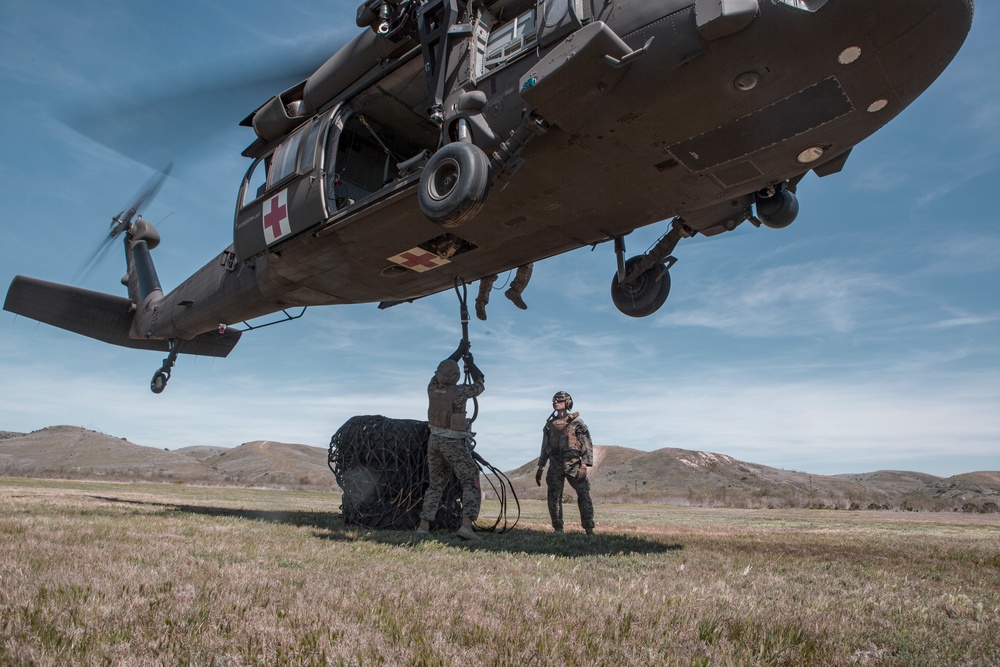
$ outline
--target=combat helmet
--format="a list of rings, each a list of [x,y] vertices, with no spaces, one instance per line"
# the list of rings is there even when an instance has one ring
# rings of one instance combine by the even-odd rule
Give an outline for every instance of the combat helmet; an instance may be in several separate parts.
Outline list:
[[[461,376],[460,368],[457,362],[449,358],[442,361],[436,369],[435,376],[438,382],[445,385],[455,385]]]
[[[571,395],[564,391],[559,391],[553,396],[552,401],[554,403],[558,401],[565,401],[567,410],[571,410],[573,406],[573,400]]]

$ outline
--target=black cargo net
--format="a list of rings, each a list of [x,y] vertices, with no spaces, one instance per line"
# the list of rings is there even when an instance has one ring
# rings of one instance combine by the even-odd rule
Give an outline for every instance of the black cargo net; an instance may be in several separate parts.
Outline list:
[[[351,417],[333,436],[329,445],[328,464],[343,492],[341,510],[345,523],[383,529],[413,530],[418,526],[424,493],[429,485],[429,477],[426,452],[429,429],[425,421],[393,419],[377,415]],[[490,526],[480,517],[475,529],[482,531],[504,532],[513,528],[519,517],[519,503],[507,477],[473,451],[473,457],[500,503],[496,520]],[[453,474],[445,487],[437,517],[430,527],[455,531],[461,524],[461,486]],[[512,522],[508,520],[508,500],[515,502],[516,514]]]

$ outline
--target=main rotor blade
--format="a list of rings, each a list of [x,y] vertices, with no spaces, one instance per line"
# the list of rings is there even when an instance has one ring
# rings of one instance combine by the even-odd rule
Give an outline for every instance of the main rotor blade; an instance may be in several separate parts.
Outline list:
[[[89,100],[75,100],[64,105],[65,112],[56,114],[56,119],[75,131],[123,155],[154,168],[167,162],[210,149],[211,140],[230,129],[246,134],[248,145],[254,136],[238,129],[241,120],[273,96],[306,79],[342,45],[326,43],[267,58],[257,56],[251,61],[230,59],[209,65],[208,69],[189,76],[180,72],[169,81],[140,81],[122,85],[117,91]]]

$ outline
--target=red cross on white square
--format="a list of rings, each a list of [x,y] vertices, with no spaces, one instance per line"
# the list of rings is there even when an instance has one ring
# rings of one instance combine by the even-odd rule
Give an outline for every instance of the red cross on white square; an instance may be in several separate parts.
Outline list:
[[[290,234],[291,230],[287,205],[287,189],[270,197],[263,202],[263,228],[266,244],[269,245]]]
[[[388,258],[388,260],[420,273],[439,267],[450,262],[450,260],[442,258],[435,254],[418,247],[416,247],[394,256]]]

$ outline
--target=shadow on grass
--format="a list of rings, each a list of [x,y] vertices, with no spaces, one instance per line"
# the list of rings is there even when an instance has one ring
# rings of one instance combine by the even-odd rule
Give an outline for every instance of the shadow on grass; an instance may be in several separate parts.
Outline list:
[[[516,528],[503,534],[479,533],[482,539],[474,542],[467,542],[448,532],[436,532],[421,538],[410,532],[386,531],[378,537],[380,542],[402,546],[414,545],[426,540],[434,540],[444,544],[472,551],[535,554],[566,557],[576,557],[602,555],[618,555],[663,553],[683,550],[683,545],[675,543],[671,544],[653,538],[617,533],[600,533],[590,536],[582,532],[574,532],[557,534],[550,531],[525,528]]]
[[[160,508],[165,512],[175,512],[211,516],[237,518],[303,527],[308,527],[344,531],[345,525],[339,513],[296,511],[272,511],[219,507],[138,500],[94,495],[92,498],[114,503],[156,508]]]
[[[596,535],[588,536],[582,532],[571,532],[556,534],[550,531],[527,528],[515,528],[504,533],[480,532],[481,540],[467,542],[446,531],[436,531],[427,536],[418,536],[413,531],[373,529],[361,526],[347,526],[340,514],[335,512],[271,511],[145,501],[104,496],[90,496],[101,501],[146,507],[161,508],[164,513],[176,512],[214,517],[235,518],[315,529],[313,533],[315,538],[346,542],[369,541],[406,548],[413,548],[428,540],[472,551],[522,553],[569,557],[662,553],[682,550],[683,546],[677,543],[669,544],[653,538],[617,533],[601,533],[599,527]]]

